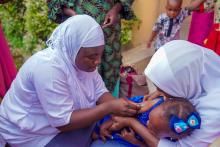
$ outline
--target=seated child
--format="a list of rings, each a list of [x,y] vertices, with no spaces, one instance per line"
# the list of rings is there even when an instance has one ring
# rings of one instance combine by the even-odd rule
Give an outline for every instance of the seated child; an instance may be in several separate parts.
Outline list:
[[[200,7],[198,6],[201,4],[201,0],[194,1],[190,3],[190,5],[184,8],[180,8],[182,7],[182,0],[167,0],[166,9],[166,13],[164,13],[160,14],[153,28],[152,34],[147,42],[147,47],[150,48],[153,41],[155,41],[154,40],[156,36],[157,38],[155,42],[154,47],[156,51],[163,45],[168,42],[174,40],[179,40],[180,38],[180,32],[181,26],[185,18],[191,14],[191,11],[195,10]]]
[[[132,147],[139,146],[146,146],[147,142],[142,137],[140,130],[137,130],[137,123],[141,124],[149,129],[147,130],[145,129],[143,133],[147,133],[147,131],[158,138],[179,139],[190,134],[195,129],[200,129],[201,120],[199,115],[192,104],[187,100],[183,98],[176,98],[164,100],[164,98],[160,97],[155,99],[143,101],[144,96],[137,96],[130,98],[130,100],[140,104],[142,107],[139,113],[135,119],[130,117],[119,117],[115,120],[108,116],[105,117],[100,123],[100,130],[96,126],[96,133],[99,134],[102,139],[105,139],[105,137],[109,137],[108,140],[114,140],[123,145]],[[121,135],[122,127],[128,127],[136,132],[134,138],[123,138]],[[111,129],[115,128],[119,129],[121,130],[112,132]]]

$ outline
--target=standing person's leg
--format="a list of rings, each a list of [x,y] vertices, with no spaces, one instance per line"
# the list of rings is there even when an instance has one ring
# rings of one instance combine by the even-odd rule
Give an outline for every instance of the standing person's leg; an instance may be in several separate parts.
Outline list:
[[[212,27],[214,16],[214,12],[193,12],[192,17],[189,33],[188,37],[188,41],[189,41],[196,44],[203,46],[204,45],[204,41],[205,39],[208,35]]]
[[[120,24],[116,24],[110,28],[106,28],[103,30],[105,35],[106,42],[105,49],[103,54],[102,61],[100,66],[99,71],[106,85],[106,86],[110,92],[113,92],[119,78],[120,71],[120,67],[122,63],[121,49],[120,38]]]
[[[1,81],[0,96],[3,97],[8,89],[10,88],[11,83],[14,79],[17,73],[15,65],[13,61],[12,55],[11,55],[9,46],[4,36],[4,34],[0,23],[0,65],[1,70],[0,77]]]
[[[7,90],[6,91],[5,79],[4,81],[4,76],[3,72],[4,72],[2,67],[1,64],[2,66],[1,60],[0,58],[0,102],[1,104],[2,99],[4,96]]]

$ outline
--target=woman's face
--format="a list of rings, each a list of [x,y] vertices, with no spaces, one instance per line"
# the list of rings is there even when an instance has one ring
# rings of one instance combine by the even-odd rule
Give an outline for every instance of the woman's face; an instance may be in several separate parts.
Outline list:
[[[157,89],[157,91],[159,95],[164,97],[165,99],[170,98],[180,98],[182,97],[173,96],[167,93],[160,89],[161,88],[156,87]]]
[[[92,72],[96,70],[97,66],[101,63],[101,59],[104,48],[104,45],[96,47],[83,48],[85,47],[80,48],[80,49],[76,57],[75,64],[76,62],[76,65],[80,70],[88,72]]]

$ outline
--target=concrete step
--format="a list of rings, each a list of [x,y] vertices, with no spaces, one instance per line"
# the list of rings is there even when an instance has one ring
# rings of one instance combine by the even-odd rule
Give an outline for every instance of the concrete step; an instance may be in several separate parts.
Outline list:
[[[145,44],[144,44],[131,49],[127,51],[122,52],[123,60],[122,58],[123,65],[130,65],[134,67],[138,72],[139,73],[143,73],[152,56],[154,53],[154,49],[152,48],[150,49],[146,48]],[[151,92],[155,91],[155,87],[152,82],[148,79],[147,79],[149,90],[149,92]]]
[[[146,67],[148,63],[154,52],[154,50],[152,49],[147,49],[145,45],[142,45],[138,46],[127,51],[122,52],[123,60],[122,58],[123,65],[130,65],[134,66],[136,70],[138,70],[139,73],[142,73]]]

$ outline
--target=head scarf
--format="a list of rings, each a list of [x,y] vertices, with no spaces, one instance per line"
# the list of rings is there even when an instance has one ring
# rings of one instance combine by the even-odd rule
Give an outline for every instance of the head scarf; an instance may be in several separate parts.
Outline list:
[[[155,53],[150,62],[145,70],[146,76],[158,87],[172,96],[188,98],[189,99],[194,99],[211,92],[217,89],[220,91],[219,84],[220,86],[220,58],[213,52],[207,49],[192,43],[181,40],[176,41],[172,41],[163,46]]]
[[[94,47],[102,45],[104,45],[104,37],[103,32],[99,24],[91,17],[87,15],[77,15],[73,17],[71,17],[64,22],[62,23],[56,28],[47,42],[47,45],[53,49],[56,50],[63,56],[63,60],[67,62],[71,62],[72,65],[75,66],[75,61],[77,54],[79,51],[81,47]]]
[[[96,47],[104,44],[104,37],[103,32],[99,24],[91,17],[87,15],[79,15],[71,17],[61,24],[56,28],[47,42],[47,45],[54,50],[54,52],[66,63],[67,67],[71,74],[67,81],[70,87],[70,90],[74,99],[75,108],[85,108],[93,106],[96,98],[97,99],[94,91],[87,89],[91,89],[91,87],[94,87],[94,83],[91,83],[91,79],[97,75],[97,70],[93,72],[85,72],[78,69],[75,63],[76,57],[81,47]]]
[[[146,76],[159,88],[165,92],[173,96],[187,98],[195,105],[197,110],[200,114],[202,121],[202,125],[200,130],[196,130],[191,136],[180,140],[179,143],[183,146],[194,146],[196,143],[199,146],[208,146],[214,139],[220,135],[220,93],[220,59],[217,54],[210,50],[189,42],[181,40],[176,40],[168,43],[161,47],[153,56],[145,71]]]

